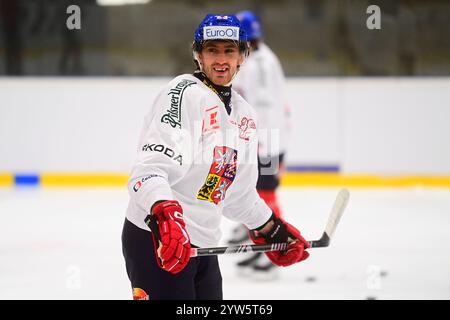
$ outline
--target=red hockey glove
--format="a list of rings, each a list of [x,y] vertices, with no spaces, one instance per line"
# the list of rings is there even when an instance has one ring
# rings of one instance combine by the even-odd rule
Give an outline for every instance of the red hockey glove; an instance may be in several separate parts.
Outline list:
[[[270,230],[264,234],[255,230],[250,231],[250,237],[255,244],[282,243],[288,242],[290,243],[288,247],[285,251],[277,251],[265,252],[269,259],[276,265],[285,267],[304,260],[309,257],[309,253],[305,249],[309,247],[308,242],[303,238],[298,230],[290,224],[279,218],[278,219],[274,215],[272,220],[274,223]]]
[[[180,205],[177,201],[163,201],[154,206],[151,215],[147,216],[146,221],[151,230],[155,246],[155,251],[159,259],[157,259],[158,265],[163,269],[173,274],[175,274],[183,270],[189,262],[191,245],[190,244],[190,239],[185,228],[185,223],[183,219],[183,211]]]

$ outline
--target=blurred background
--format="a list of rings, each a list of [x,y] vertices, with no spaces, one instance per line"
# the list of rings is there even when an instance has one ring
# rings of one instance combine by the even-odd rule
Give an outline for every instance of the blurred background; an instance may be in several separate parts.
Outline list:
[[[232,257],[221,257],[225,299],[450,299],[450,2],[442,0],[367,1],[267,0],[257,1],[155,0],[0,0],[0,216],[0,299],[131,299],[131,294],[121,252],[120,235],[128,198],[125,186],[135,155],[143,119],[160,88],[176,75],[193,72],[191,46],[194,31],[206,13],[233,13],[247,8],[261,16],[267,43],[278,56],[287,77],[286,92],[292,114],[292,134],[287,154],[288,171],[283,179],[280,195],[286,218],[296,223],[308,239],[320,236],[336,192],[341,187],[349,187],[352,197],[331,248],[315,250],[311,259],[301,265],[283,270],[282,278],[268,284],[237,276]],[[369,5],[380,7],[380,29],[368,29]],[[233,225],[224,219],[223,225],[224,237]]]
[[[446,0],[436,1],[405,0],[401,1],[324,1],[304,0],[259,1],[155,0],[86,0],[82,1],[54,0],[1,0],[1,18],[2,24],[0,71],[2,75],[25,75],[30,76],[57,75],[124,76],[169,76],[192,71],[190,47],[193,31],[207,12],[236,12],[246,7],[258,14],[264,23],[266,40],[281,59],[287,76],[444,76],[449,74],[450,31],[449,26],[450,4]],[[370,4],[377,4],[382,12],[382,31],[370,31],[365,27],[367,18],[366,9]],[[66,7],[77,4],[81,10],[81,30],[74,32],[66,28]]]

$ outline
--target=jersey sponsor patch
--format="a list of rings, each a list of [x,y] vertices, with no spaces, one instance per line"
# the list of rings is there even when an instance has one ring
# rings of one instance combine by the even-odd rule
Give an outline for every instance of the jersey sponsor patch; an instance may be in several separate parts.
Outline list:
[[[159,152],[176,161],[181,165],[182,165],[182,155],[180,154],[176,154],[172,149],[161,144],[146,144],[142,147],[142,151],[146,151]]]
[[[170,105],[166,112],[162,117],[160,122],[168,124],[174,128],[181,128],[181,109],[183,94],[186,88],[192,85],[196,84],[196,82],[187,79],[183,79],[174,87],[169,90],[168,96],[170,96]]]
[[[142,184],[146,182],[148,180],[154,177],[162,177],[162,176],[154,174],[150,174],[152,175],[149,175],[140,179],[141,180],[137,181],[133,187],[133,190],[136,192],[141,188]]]
[[[208,201],[218,204],[225,199],[226,191],[233,182],[236,174],[237,160],[237,150],[224,146],[215,146],[213,153],[213,161],[209,172],[204,184],[198,192],[197,199]]]
[[[139,181],[133,186],[133,190],[136,192],[141,188],[142,184],[142,183],[143,182]]]
[[[149,296],[143,289],[139,288],[133,288],[133,300],[149,300]]]
[[[218,106],[215,106],[206,110],[205,111],[205,117],[203,120],[202,133],[206,133],[220,129],[220,126],[218,116],[219,115]]]

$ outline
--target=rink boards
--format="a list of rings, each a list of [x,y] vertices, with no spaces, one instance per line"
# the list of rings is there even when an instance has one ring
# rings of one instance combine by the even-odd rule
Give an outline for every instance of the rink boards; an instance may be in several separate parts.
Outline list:
[[[340,174],[336,172],[302,172],[288,171],[281,180],[281,185],[287,187],[339,187],[339,186],[352,187],[427,187],[450,188],[450,176],[386,176],[364,175],[356,175]],[[67,174],[53,174],[52,173],[39,175],[33,174],[0,174],[0,186],[32,186],[55,187],[73,187],[98,186],[125,187],[127,183],[128,177],[126,174],[81,174],[77,173]]]

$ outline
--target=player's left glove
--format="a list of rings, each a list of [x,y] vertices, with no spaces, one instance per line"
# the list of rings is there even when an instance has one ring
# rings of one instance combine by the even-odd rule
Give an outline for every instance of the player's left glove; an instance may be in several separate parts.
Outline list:
[[[305,249],[309,247],[308,242],[303,238],[298,230],[290,224],[286,222],[282,219],[278,218],[273,215],[271,220],[273,224],[269,231],[265,232],[264,234],[256,230],[250,230],[250,237],[255,244],[285,243],[288,242],[289,244],[288,248],[284,251],[277,251],[265,252],[269,259],[276,265],[285,267],[304,260],[309,257],[309,253]]]

